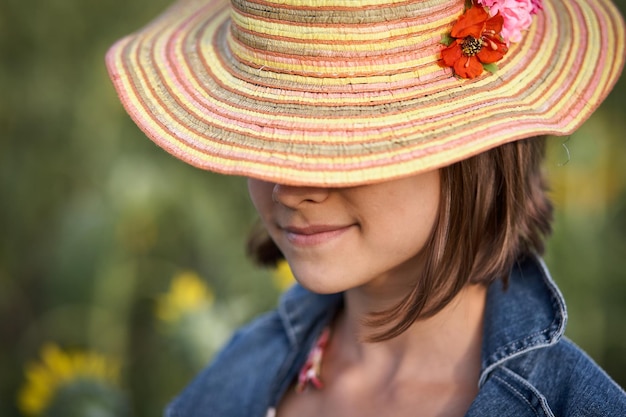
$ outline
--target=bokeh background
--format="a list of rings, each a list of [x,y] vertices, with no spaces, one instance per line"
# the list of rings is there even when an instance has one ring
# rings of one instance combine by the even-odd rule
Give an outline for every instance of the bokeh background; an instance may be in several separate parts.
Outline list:
[[[0,416],[157,416],[165,405],[206,362],[235,326],[272,307],[289,280],[285,271],[256,270],[244,257],[243,242],[255,219],[242,179],[222,177],[195,169],[175,160],[146,139],[123,112],[106,74],[103,59],[106,49],[117,39],[144,24],[170,3],[165,0],[116,0],[94,1],[64,0],[0,1]],[[569,304],[570,318],[567,335],[586,350],[622,386],[626,386],[626,82],[623,76],[612,94],[594,116],[571,138],[551,138],[547,167],[553,181],[553,195],[557,208],[555,228],[546,259]],[[621,10],[626,10],[626,0],[617,0]]]

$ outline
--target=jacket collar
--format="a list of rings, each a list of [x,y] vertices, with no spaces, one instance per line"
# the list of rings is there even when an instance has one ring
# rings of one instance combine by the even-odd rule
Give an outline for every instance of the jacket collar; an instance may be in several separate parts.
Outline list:
[[[533,256],[520,261],[512,269],[507,286],[500,279],[490,285],[488,291],[483,330],[482,367],[479,386],[483,384],[493,369],[508,360],[535,349],[550,346],[557,343],[564,334],[567,316],[564,298],[551,278],[544,263],[540,258]]]
[[[551,278],[543,261],[535,255],[519,261],[512,270],[506,286],[501,279],[490,285],[488,291],[484,323],[481,372],[479,383],[480,387],[494,368],[508,360],[535,349],[555,344],[563,335],[567,318],[567,314],[563,297]],[[332,318],[342,303],[342,294],[322,295],[312,293],[300,286],[296,285],[282,296],[279,308],[279,313],[292,348],[302,350],[315,339],[311,334],[317,335]]]
[[[324,326],[330,322],[334,315],[341,306],[343,302],[343,293],[326,295],[316,294],[309,291],[297,284],[284,293],[279,304],[278,311],[282,321],[290,344],[292,348],[299,347],[307,341],[310,337],[311,332],[318,328],[320,332]]]

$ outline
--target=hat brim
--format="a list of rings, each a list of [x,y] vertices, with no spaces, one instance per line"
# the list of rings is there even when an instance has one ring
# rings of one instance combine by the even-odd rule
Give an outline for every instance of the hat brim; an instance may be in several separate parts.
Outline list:
[[[175,4],[144,29],[117,42],[107,53],[107,67],[124,107],[141,129],[157,144],[181,160],[197,167],[225,174],[247,176],[278,183],[317,186],[353,186],[398,178],[445,166],[507,142],[542,134],[569,135],[591,115],[617,81],[625,59],[624,24],[616,8],[607,0],[547,0],[521,41],[512,45],[494,74],[486,73],[471,81],[456,78],[449,69],[437,64],[438,56],[418,57],[412,72],[388,74],[375,68],[365,76],[328,77],[287,71],[267,75],[260,67],[252,70],[233,58],[227,37],[230,21],[229,0],[183,1]]]

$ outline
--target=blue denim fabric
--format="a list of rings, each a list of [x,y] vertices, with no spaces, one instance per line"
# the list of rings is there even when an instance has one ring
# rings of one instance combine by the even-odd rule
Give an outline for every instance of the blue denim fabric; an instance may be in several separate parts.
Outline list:
[[[583,352],[563,335],[567,317],[564,300],[541,260],[534,258],[519,262],[512,272],[507,289],[499,281],[491,285],[488,291],[482,351],[482,368],[479,384],[479,392],[466,415],[470,417],[503,416],[626,416],[626,393]],[[342,295],[316,295],[296,285],[283,296],[277,309],[238,331],[209,367],[202,372],[166,410],[166,417],[264,417],[272,415],[275,406],[294,380],[317,336],[341,306]]]

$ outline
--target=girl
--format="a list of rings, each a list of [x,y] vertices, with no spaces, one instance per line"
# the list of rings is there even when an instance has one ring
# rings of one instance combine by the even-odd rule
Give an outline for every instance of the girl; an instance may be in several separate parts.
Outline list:
[[[143,30],[118,42],[107,55],[108,69],[127,111],[150,138],[180,159],[206,170],[249,177],[249,193],[264,226],[250,240],[250,252],[260,263],[271,264],[286,258],[299,283],[284,295],[277,309],[238,331],[214,361],[168,408],[167,416],[483,416],[626,415],[626,394],[563,334],[567,315],[562,298],[540,258],[552,215],[541,167],[546,134],[570,135],[604,99],[616,81],[624,62],[624,23],[609,0],[480,0],[469,4],[462,0],[181,0]]]

